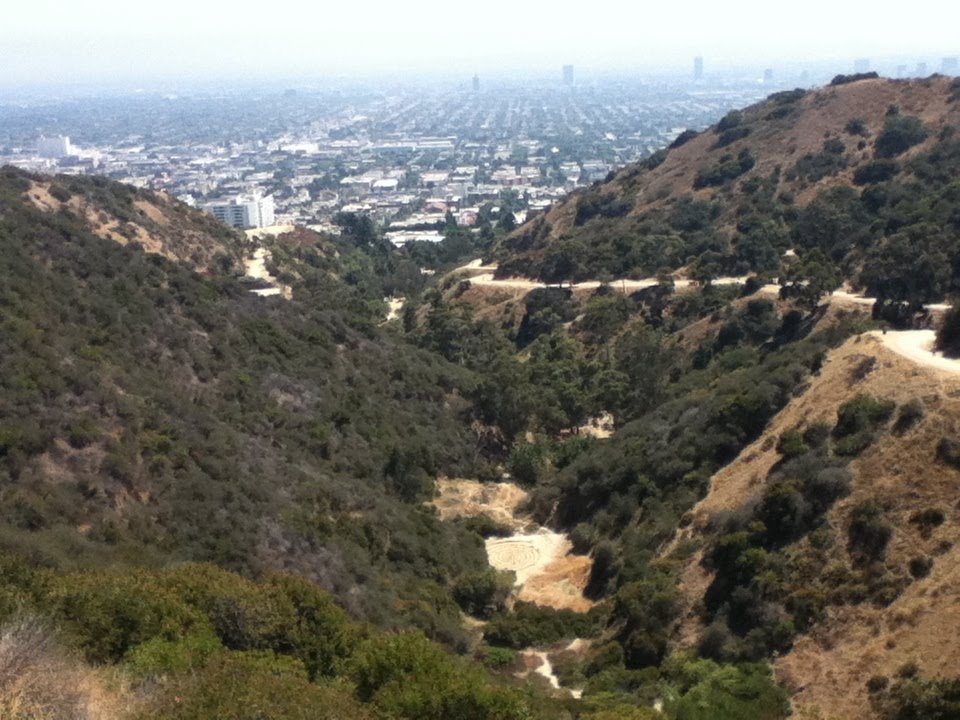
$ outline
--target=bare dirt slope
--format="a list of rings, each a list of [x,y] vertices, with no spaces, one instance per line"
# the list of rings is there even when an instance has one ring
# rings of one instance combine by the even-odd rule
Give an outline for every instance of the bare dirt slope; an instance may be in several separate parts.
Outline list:
[[[138,242],[146,252],[162,255],[170,259],[188,263],[201,271],[210,269],[219,258],[238,265],[241,260],[241,236],[202,212],[177,201],[165,194],[138,190],[129,186],[105,182],[100,178],[82,178],[26,176],[30,186],[22,195],[23,201],[44,212],[66,212],[80,218],[92,234],[125,245]]]
[[[866,682],[875,675],[891,676],[906,662],[917,662],[926,675],[951,674],[960,662],[960,579],[960,510],[957,499],[960,488],[960,471],[937,460],[937,448],[942,439],[960,437],[960,376],[956,369],[921,363],[888,348],[898,337],[870,333],[853,338],[831,353],[804,393],[774,418],[764,436],[743,451],[738,459],[714,476],[708,496],[695,507],[686,538],[703,537],[713,514],[741,507],[760,494],[767,474],[778,458],[776,440],[785,430],[822,421],[835,423],[839,406],[860,392],[904,403],[919,398],[925,407],[925,416],[916,426],[902,434],[886,433],[849,466],[854,476],[853,494],[835,504],[827,519],[839,540],[832,551],[837,566],[849,566],[850,559],[844,542],[852,508],[868,498],[880,504],[894,530],[885,561],[887,568],[910,577],[905,568],[913,557],[933,559],[930,575],[914,581],[886,608],[870,604],[834,606],[809,635],[800,637],[791,651],[774,662],[779,678],[793,691],[796,708],[810,716],[846,720],[863,717],[867,701]],[[695,557],[688,565],[681,586],[689,608],[678,634],[680,644],[693,642],[700,628],[696,607],[711,579]],[[917,513],[932,509],[943,513],[945,520],[939,527],[924,530],[915,521]]]

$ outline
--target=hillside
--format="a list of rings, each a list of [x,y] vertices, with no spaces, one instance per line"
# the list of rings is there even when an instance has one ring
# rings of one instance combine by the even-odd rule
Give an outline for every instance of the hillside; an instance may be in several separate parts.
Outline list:
[[[845,278],[883,299],[934,302],[960,288],[955,272],[957,252],[950,239],[956,228],[954,184],[960,175],[960,144],[955,129],[960,121],[960,84],[948,78],[935,76],[923,81],[864,79],[815,90],[776,93],[763,103],[727,115],[719,124],[701,133],[683,133],[672,146],[569,198],[501,241],[493,251],[500,277],[519,275],[552,281],[655,276],[662,271],[679,271],[691,277],[737,276],[753,272],[793,279],[813,279],[833,290]]]
[[[204,213],[176,201],[164,194],[139,190],[98,177],[69,177],[49,178],[20,176],[16,179],[8,174],[5,179],[8,185],[15,183],[32,206],[44,212],[63,215],[82,224],[88,231],[100,238],[112,240],[122,245],[136,243],[146,252],[187,263],[199,270],[228,269],[240,261],[240,234],[223,225]]]
[[[38,637],[37,667],[59,666],[106,703],[127,703],[126,717],[198,718],[215,706],[238,720],[248,702],[264,702],[270,718],[342,717],[609,720],[771,720],[873,716],[887,720],[952,716],[960,691],[955,673],[954,490],[960,478],[960,362],[949,356],[960,343],[960,315],[944,302],[960,295],[960,86],[935,76],[915,83],[849,78],[822,90],[778,94],[581,193],[512,233],[485,224],[475,235],[453,227],[438,246],[395,249],[369,217],[343,213],[337,239],[301,229],[244,239],[171,200],[109,182],[0,173],[0,525],[0,664]]]
[[[604,691],[653,701],[677,680],[676,668],[691,661],[740,668],[768,661],[791,696],[795,713],[825,718],[863,717],[863,706],[882,718],[932,717],[957,701],[953,643],[956,610],[952,592],[955,427],[960,411],[953,403],[960,363],[929,350],[950,301],[960,295],[960,143],[960,82],[936,76],[919,82],[846,77],[827,88],[778,94],[702,133],[685,133],[672,147],[581,192],[496,242],[491,254],[448,275],[416,313],[416,332],[429,336],[454,326],[511,342],[513,387],[528,404],[527,437],[513,444],[507,468],[532,487],[530,508],[538,521],[568,532],[576,553],[588,552],[593,562],[586,593],[607,614],[603,630],[585,659],[554,657],[588,698]],[[783,717],[781,707],[759,703],[747,710],[711,709],[704,717]],[[583,436],[598,418],[613,416],[616,430],[609,439]],[[666,693],[667,716],[701,717]]]
[[[675,542],[716,547],[741,517],[762,516],[770,531],[770,505],[783,480],[807,449],[791,446],[797,436],[812,438],[817,427],[833,428],[832,455],[846,458],[849,485],[821,519],[804,519],[801,505],[779,521],[801,524],[786,539],[793,542],[768,544],[763,596],[769,600],[784,598],[790,614],[802,610],[810,634],[788,647],[774,663],[780,677],[795,694],[795,706],[822,718],[858,718],[869,701],[868,682],[875,677],[895,678],[900,669],[914,663],[927,676],[949,676],[956,664],[957,600],[952,588],[956,564],[955,495],[960,476],[945,448],[953,447],[960,410],[955,401],[960,386],[960,361],[950,371],[921,364],[886,349],[880,336],[857,336],[827,356],[823,367],[804,392],[772,420],[764,433],[712,479],[708,495],[693,508],[689,526]],[[688,613],[678,631],[682,645],[703,637],[703,601],[720,587],[709,562],[698,552],[686,567],[682,588]],[[883,420],[852,451],[844,447],[835,426],[868,396],[890,404]],[[714,625],[712,642],[719,642],[720,632]]]
[[[0,181],[0,264],[4,282],[0,368],[0,545],[44,564],[69,567],[131,562],[155,565],[174,560],[201,560],[256,574],[289,568],[333,591],[356,615],[390,624],[420,624],[433,635],[454,641],[462,636],[456,607],[443,588],[462,570],[485,567],[481,539],[424,514],[418,500],[429,496],[435,474],[475,471],[468,391],[474,381],[455,366],[377,331],[377,310],[358,292],[332,278],[313,277],[290,302],[253,296],[229,264],[197,274],[193,264],[169,261],[166,254],[101,236],[85,215],[34,206],[36,187],[66,183],[5,170]],[[239,251],[230,232],[208,235],[209,220],[177,204],[171,211],[180,224],[144,220],[136,232],[151,232],[163,249],[193,237],[191,255],[200,258]],[[85,206],[132,191],[111,183],[89,196],[73,195],[74,203]],[[429,616],[416,602],[400,606],[399,595],[415,600],[436,591],[448,602]]]

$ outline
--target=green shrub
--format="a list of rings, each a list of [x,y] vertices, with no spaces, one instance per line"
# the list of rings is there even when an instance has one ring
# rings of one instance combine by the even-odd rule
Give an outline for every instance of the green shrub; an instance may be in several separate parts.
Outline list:
[[[514,607],[513,612],[494,616],[484,628],[484,638],[491,645],[520,649],[528,647],[548,645],[563,640],[592,637],[597,631],[597,616],[538,606],[528,602],[518,602]]]
[[[372,703],[386,717],[408,720],[443,720],[460,717],[481,720],[522,720],[528,715],[519,693],[493,686],[480,672],[446,655],[440,647],[428,641],[421,635],[408,634],[382,635],[372,638],[360,646],[351,660],[350,675],[360,699]]]
[[[849,550],[858,562],[877,562],[885,556],[887,546],[893,534],[893,528],[883,519],[883,511],[876,503],[869,501],[864,501],[852,509],[850,517],[850,523],[848,527]]]
[[[678,148],[682,146],[699,135],[697,131],[691,129],[687,129],[682,132],[669,146],[670,149]]]
[[[848,121],[845,126],[845,131],[850,135],[867,137],[868,133],[868,129],[866,123],[860,118],[855,118]]]
[[[898,434],[902,434],[908,431],[917,425],[924,417],[926,413],[925,405],[922,400],[917,397],[900,406],[894,425],[894,431]]]
[[[726,147],[741,139],[745,138],[750,135],[751,131],[749,127],[743,126],[739,126],[725,129],[720,135],[715,145],[716,149]]]
[[[717,164],[708,169],[701,170],[697,175],[694,182],[694,188],[698,189],[721,186],[751,170],[755,164],[755,160],[748,149],[744,149],[735,157],[730,154],[722,156]]]
[[[908,566],[910,574],[913,578],[918,579],[928,576],[933,566],[934,562],[932,558],[926,557],[915,557],[910,559]]]
[[[787,693],[775,683],[768,668],[762,665],[720,665],[708,660],[700,660],[686,665],[681,672],[681,694],[666,703],[666,712],[676,720],[740,720],[747,718],[754,720],[781,720],[790,714],[790,705]]]
[[[960,469],[960,441],[952,438],[941,438],[936,449],[936,457],[940,462],[956,469]]]
[[[785,432],[778,438],[777,451],[787,459],[797,457],[809,451],[810,446],[806,444],[803,436],[798,429],[792,429]]]
[[[514,445],[511,451],[507,466],[512,478],[522,486],[532,487],[538,483],[546,467],[546,459],[544,449],[541,445],[534,443],[521,442]]]
[[[929,134],[918,117],[896,114],[888,116],[884,129],[877,138],[874,145],[877,156],[881,158],[891,158],[901,154],[910,148],[925,141]]]
[[[867,431],[872,431],[890,418],[896,407],[894,402],[864,394],[859,394],[842,405],[838,411],[838,421],[833,433],[835,438],[843,438]]]
[[[855,172],[853,180],[856,185],[861,185],[875,184],[889,181],[897,175],[900,171],[900,166],[895,161],[889,160],[879,160],[859,167]]]
[[[346,718],[361,720],[373,720],[375,714],[352,698],[347,688],[334,686],[319,686],[308,681],[303,666],[297,662],[267,653],[238,653],[223,652],[214,655],[201,669],[175,675],[159,687],[138,717],[144,720],[208,720],[215,717],[219,720],[248,720],[255,718],[274,720],[339,720]]]
[[[468,574],[460,577],[454,585],[453,592],[454,599],[464,612],[477,618],[488,618],[493,614],[504,609],[504,605],[513,587],[516,575],[512,572],[489,569],[487,570]]]
[[[939,328],[936,334],[935,349],[948,357],[960,357],[960,307],[954,305],[946,312]]]
[[[509,669],[517,667],[519,659],[519,655],[516,651],[509,648],[501,647],[491,647],[489,646],[484,648],[481,654],[482,662],[488,667],[495,670]]]
[[[743,120],[743,113],[737,110],[733,110],[729,112],[717,123],[716,130],[718,134],[741,125]]]
[[[871,71],[871,72],[851,74],[848,75],[840,74],[834,77],[830,82],[830,86],[838,86],[871,79],[877,79],[879,76],[877,72]]]

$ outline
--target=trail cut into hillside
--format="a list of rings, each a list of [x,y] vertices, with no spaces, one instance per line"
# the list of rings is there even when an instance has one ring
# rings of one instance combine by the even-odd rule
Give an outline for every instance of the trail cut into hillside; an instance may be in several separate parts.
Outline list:
[[[280,296],[289,300],[292,296],[292,290],[289,286],[281,284],[277,278],[270,273],[266,266],[268,254],[266,249],[261,247],[255,250],[253,257],[245,262],[245,272],[248,277],[268,283],[270,287],[251,290],[252,293],[262,297],[275,296]]]

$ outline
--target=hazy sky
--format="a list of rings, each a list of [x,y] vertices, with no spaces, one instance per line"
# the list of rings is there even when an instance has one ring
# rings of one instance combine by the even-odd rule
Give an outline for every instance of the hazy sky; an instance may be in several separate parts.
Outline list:
[[[386,2],[382,0],[296,2],[292,0],[165,0],[149,3],[124,0],[16,0],[5,6],[0,31],[0,82],[58,82],[171,78],[222,79],[261,78],[276,75],[299,77],[385,72],[490,72],[525,68],[540,72],[570,61],[583,69],[687,69],[694,55],[704,54],[709,69],[725,65],[748,64],[774,67],[788,61],[834,59],[850,65],[854,57],[960,55],[960,1],[940,0],[919,5],[901,1],[801,0],[777,3],[770,0],[697,0],[648,2],[607,0],[557,1],[484,0],[480,2],[425,0]]]

